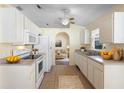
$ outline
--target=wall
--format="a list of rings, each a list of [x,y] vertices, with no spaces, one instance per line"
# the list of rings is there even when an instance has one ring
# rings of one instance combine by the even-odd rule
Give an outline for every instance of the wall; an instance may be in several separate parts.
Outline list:
[[[44,35],[46,35],[50,36],[52,41],[54,50],[55,50],[55,39],[57,34],[61,32],[64,32],[68,34],[70,39],[70,63],[68,64],[72,65],[76,64],[74,62],[74,53],[75,49],[79,49],[80,47],[80,30],[81,32],[84,28],[84,27],[76,25],[70,25],[70,28],[41,28],[41,31],[45,32],[44,33]],[[53,58],[54,59],[53,62],[54,62],[53,65],[55,65],[55,53],[54,51]]]
[[[105,35],[101,37],[104,37],[105,40],[109,42],[111,40],[110,35],[112,32],[112,12],[124,12],[124,5],[116,5],[111,9],[113,10],[109,11],[102,16],[98,18],[94,21],[87,25],[86,28],[90,30],[90,31],[96,29],[96,28],[100,28],[101,33],[102,31],[101,35]],[[106,47],[108,51],[109,50],[114,47],[119,47],[124,48],[124,44],[118,44],[106,43]],[[106,33],[104,33],[104,31],[109,31]],[[102,34],[103,33],[105,34]]]

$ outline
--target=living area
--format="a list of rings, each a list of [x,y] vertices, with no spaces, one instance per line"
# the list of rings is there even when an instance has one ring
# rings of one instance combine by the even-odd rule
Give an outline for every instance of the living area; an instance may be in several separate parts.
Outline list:
[[[68,65],[69,63],[69,37],[68,33],[64,32],[61,32],[56,35],[55,49],[55,55],[56,65]]]

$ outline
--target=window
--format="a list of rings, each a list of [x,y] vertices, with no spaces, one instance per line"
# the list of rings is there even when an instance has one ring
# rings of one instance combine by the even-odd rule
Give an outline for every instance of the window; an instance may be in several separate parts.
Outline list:
[[[91,32],[91,45],[92,49],[102,49],[103,47],[103,45],[100,40],[100,34],[99,36],[100,29],[98,28],[94,30]]]

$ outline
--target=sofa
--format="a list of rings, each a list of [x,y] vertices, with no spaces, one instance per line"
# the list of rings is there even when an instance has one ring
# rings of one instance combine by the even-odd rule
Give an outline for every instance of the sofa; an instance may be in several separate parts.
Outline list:
[[[66,49],[56,49],[55,52],[55,58],[58,59],[62,59],[67,58],[67,54],[68,54]]]

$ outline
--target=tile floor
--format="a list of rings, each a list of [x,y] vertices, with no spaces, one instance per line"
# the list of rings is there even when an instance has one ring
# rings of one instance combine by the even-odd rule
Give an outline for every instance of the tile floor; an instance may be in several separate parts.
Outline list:
[[[85,89],[93,89],[93,87],[92,86],[84,76],[76,66],[64,65],[56,65],[52,67],[51,72],[45,73],[45,75],[40,87],[40,89],[57,89],[58,87],[58,76],[61,75],[78,75],[80,79],[82,84],[83,84]]]

